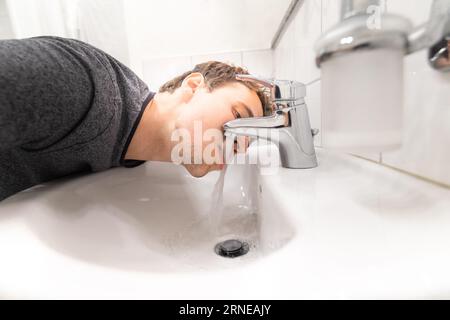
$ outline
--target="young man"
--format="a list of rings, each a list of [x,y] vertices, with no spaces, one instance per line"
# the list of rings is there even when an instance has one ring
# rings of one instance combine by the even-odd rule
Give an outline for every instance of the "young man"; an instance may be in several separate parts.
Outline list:
[[[201,123],[203,132],[209,129],[221,130],[224,123],[239,117],[262,116],[264,108],[270,108],[267,97],[259,88],[235,79],[235,74],[246,73],[244,69],[217,62],[204,63],[163,85],[157,94],[150,92],[145,84],[128,68],[104,52],[78,40],[55,37],[38,37],[20,40],[0,40],[0,200],[20,191],[40,183],[75,173],[89,171],[96,172],[119,166],[134,167],[148,160],[159,161],[171,161],[171,154],[175,143],[172,138],[173,131],[182,130],[193,133],[195,124]],[[183,164],[192,176],[200,177],[212,170],[221,170],[222,164],[207,164],[203,159],[198,164],[187,163]],[[204,141],[196,142],[204,148]]]

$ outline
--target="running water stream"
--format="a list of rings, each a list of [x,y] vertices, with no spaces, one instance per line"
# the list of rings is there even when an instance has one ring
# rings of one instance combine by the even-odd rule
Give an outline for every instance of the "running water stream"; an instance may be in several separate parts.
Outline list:
[[[215,185],[212,193],[212,197],[211,206],[209,214],[210,224],[212,230],[215,235],[218,235],[224,209],[223,200],[223,193],[225,181],[225,176],[227,171],[228,165],[225,165],[221,172],[219,177]]]
[[[209,214],[210,226],[212,231],[216,236],[219,235],[219,230],[222,220],[223,213],[224,209],[223,200],[223,193],[226,173],[228,168],[228,165],[232,159],[234,152],[233,144],[236,138],[235,135],[224,136],[226,137],[223,145],[218,147],[219,151],[223,156],[224,166],[220,173],[220,175],[214,187],[211,198],[211,205]]]
[[[242,184],[238,189],[233,190],[240,193],[243,201],[237,206],[233,208],[233,212],[224,213],[225,209],[229,210],[231,208],[225,208],[224,203],[224,191],[225,179],[229,164],[232,163],[234,154],[233,141],[237,138],[233,135],[227,137],[224,150],[225,158],[225,166],[221,171],[218,179],[213,189],[211,197],[211,204],[209,212],[209,218],[211,230],[215,236],[221,236],[221,228],[229,217],[224,217],[225,214],[230,214],[234,216],[238,215],[238,211],[249,211],[253,209],[252,206],[250,194],[250,173],[251,175],[250,168],[243,173]]]

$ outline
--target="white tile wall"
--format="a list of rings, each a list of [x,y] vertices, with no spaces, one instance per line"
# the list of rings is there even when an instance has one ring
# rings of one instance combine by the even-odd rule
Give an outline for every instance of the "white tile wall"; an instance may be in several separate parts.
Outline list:
[[[272,50],[268,50],[246,51],[242,52],[242,66],[246,68],[250,73],[263,77],[269,78],[273,77],[274,68],[273,67],[273,54]]]
[[[9,39],[14,37],[11,22],[8,13],[5,0],[0,0],[0,39]]]
[[[129,39],[130,52],[133,57],[149,59],[156,57],[162,57],[203,54],[213,52],[234,52],[252,50],[269,49],[272,37],[292,0],[191,0],[187,1],[173,0],[123,0],[125,8],[126,26]],[[100,0],[106,2],[111,0]]]
[[[292,22],[286,31],[279,43],[277,48],[274,52],[274,67],[275,77],[281,79],[290,79],[294,78],[295,74],[295,62],[294,58],[293,45],[295,41],[295,30]]]
[[[314,43],[321,34],[322,30],[322,0],[306,0],[298,12],[293,24],[295,35],[295,46],[305,46],[309,47]],[[333,0],[333,3],[337,3],[339,1]]]
[[[339,0],[322,0],[322,32],[324,32],[330,28],[334,25],[339,22],[340,12],[340,5],[341,1]],[[305,0],[308,1],[310,0]]]
[[[412,22],[416,25],[423,23],[427,21],[429,16],[431,7],[433,0],[387,0],[387,11],[390,13],[396,14],[408,17]]]
[[[205,62],[210,61],[219,61],[227,63],[229,63],[240,66],[242,65],[242,53],[240,52],[228,52],[230,53],[225,53],[209,54],[192,56],[192,64],[194,65]]]
[[[162,84],[183,73],[186,71],[191,69],[192,64],[192,60],[190,56],[186,57],[177,57],[156,59],[148,60],[143,62],[143,79],[151,90],[156,92]]]
[[[450,185],[450,74],[442,74],[431,69],[428,65],[426,59],[426,52],[423,51],[405,58],[405,115],[404,144],[401,150],[384,154],[373,153],[357,155],[371,160],[383,163],[402,170],[443,184]],[[339,21],[340,0],[306,0],[285,33],[274,53],[274,64],[275,78],[291,78],[306,83],[320,76],[320,71],[315,67],[313,46],[316,40],[322,33]],[[416,25],[425,22],[428,18],[432,0],[387,0],[387,11],[408,17]],[[321,129],[320,82],[308,87],[307,100],[312,126]],[[320,135],[315,142],[317,146],[321,145]]]

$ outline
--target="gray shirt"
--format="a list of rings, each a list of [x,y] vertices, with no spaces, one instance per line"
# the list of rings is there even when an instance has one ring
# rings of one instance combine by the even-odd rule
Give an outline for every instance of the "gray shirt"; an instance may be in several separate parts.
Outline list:
[[[92,46],[77,40],[54,37],[37,37],[20,40],[0,40],[0,200],[20,191],[46,181],[76,173],[90,171],[95,172],[118,166],[136,166],[144,161],[124,161],[123,158],[129,143],[144,110],[153,95],[144,83],[128,68],[104,52]]]

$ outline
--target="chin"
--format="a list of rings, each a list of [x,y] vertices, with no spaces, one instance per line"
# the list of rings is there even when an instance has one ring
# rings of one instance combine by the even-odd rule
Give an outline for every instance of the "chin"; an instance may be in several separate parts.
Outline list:
[[[205,165],[184,165],[184,166],[186,169],[193,177],[198,178],[204,177],[204,176],[212,170],[211,166]]]

